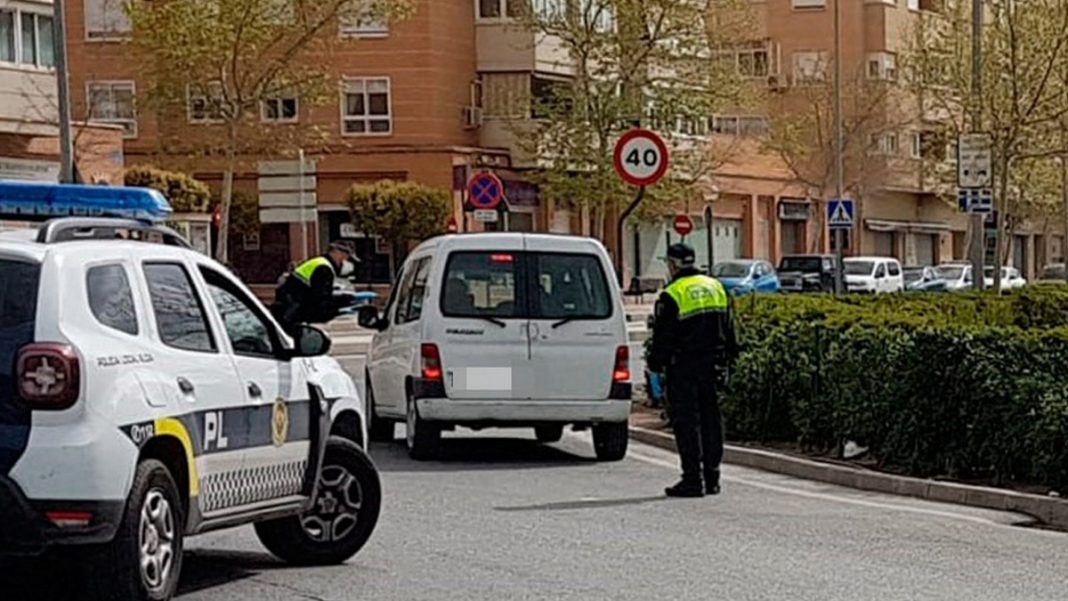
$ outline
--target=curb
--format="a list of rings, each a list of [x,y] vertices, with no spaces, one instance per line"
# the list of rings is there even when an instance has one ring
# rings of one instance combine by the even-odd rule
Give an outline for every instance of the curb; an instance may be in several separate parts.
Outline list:
[[[989,509],[1021,513],[1033,517],[1042,524],[1068,531],[1068,500],[998,489],[896,475],[804,459],[763,450],[727,445],[725,449],[724,462],[732,464],[862,490]],[[630,439],[675,452],[674,436],[646,428],[630,427]]]

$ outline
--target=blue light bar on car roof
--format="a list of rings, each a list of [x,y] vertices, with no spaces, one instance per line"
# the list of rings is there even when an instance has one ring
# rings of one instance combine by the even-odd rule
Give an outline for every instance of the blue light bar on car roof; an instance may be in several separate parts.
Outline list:
[[[156,190],[145,188],[7,181],[0,180],[0,216],[18,219],[34,219],[75,216],[98,217],[114,217],[154,222],[164,221],[174,212],[165,197]]]

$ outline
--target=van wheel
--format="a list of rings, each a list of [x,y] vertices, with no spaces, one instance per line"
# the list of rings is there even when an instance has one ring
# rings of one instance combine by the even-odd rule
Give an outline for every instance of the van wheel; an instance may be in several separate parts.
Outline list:
[[[593,441],[597,459],[601,461],[619,461],[625,457],[628,446],[629,434],[627,421],[618,423],[598,424],[593,427]]]
[[[536,439],[541,443],[554,443],[560,441],[563,435],[564,427],[563,425],[545,425],[541,426],[536,426],[535,431]]]
[[[319,480],[318,496],[313,507],[304,514],[255,524],[255,530],[262,544],[274,555],[294,565],[326,565],[342,563],[357,553],[368,541],[376,526],[381,506],[381,485],[377,470],[365,452],[352,442],[338,437],[331,437],[328,443]]]
[[[184,522],[183,506],[174,479],[164,464],[154,459],[149,459],[140,463],[136,470],[124,513],[115,538],[105,546],[87,548],[83,559],[90,585],[85,591],[103,600],[164,601],[171,599],[176,592],[182,565]]]
[[[366,419],[368,420],[368,435],[371,442],[391,442],[394,440],[395,428],[394,422],[378,417],[375,408],[373,388],[371,382],[369,370],[365,372]]]
[[[424,420],[418,415],[418,411],[415,401],[409,396],[407,404],[406,418],[406,440],[409,456],[418,461],[431,460],[437,457],[440,447],[441,425]]]

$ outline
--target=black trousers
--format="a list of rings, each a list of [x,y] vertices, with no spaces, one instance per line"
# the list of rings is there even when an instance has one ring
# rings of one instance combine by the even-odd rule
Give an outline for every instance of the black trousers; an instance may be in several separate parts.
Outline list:
[[[703,364],[674,366],[669,371],[667,381],[667,394],[672,425],[680,458],[683,480],[694,482],[703,478],[716,484],[719,480],[719,468],[723,458],[723,430],[722,417],[717,396],[717,377],[714,365]]]

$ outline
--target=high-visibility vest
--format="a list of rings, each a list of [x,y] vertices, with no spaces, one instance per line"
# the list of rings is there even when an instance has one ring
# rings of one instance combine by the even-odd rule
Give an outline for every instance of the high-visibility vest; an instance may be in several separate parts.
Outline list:
[[[711,277],[699,274],[681,278],[672,283],[666,288],[666,292],[676,303],[678,307],[680,320],[710,312],[724,312],[728,310],[729,304],[728,294],[722,284],[717,280]]]
[[[306,285],[310,286],[312,277],[315,271],[321,267],[328,266],[333,272],[333,268],[329,260],[322,256],[318,256],[308,260],[303,263],[296,268],[293,273],[297,279]]]

